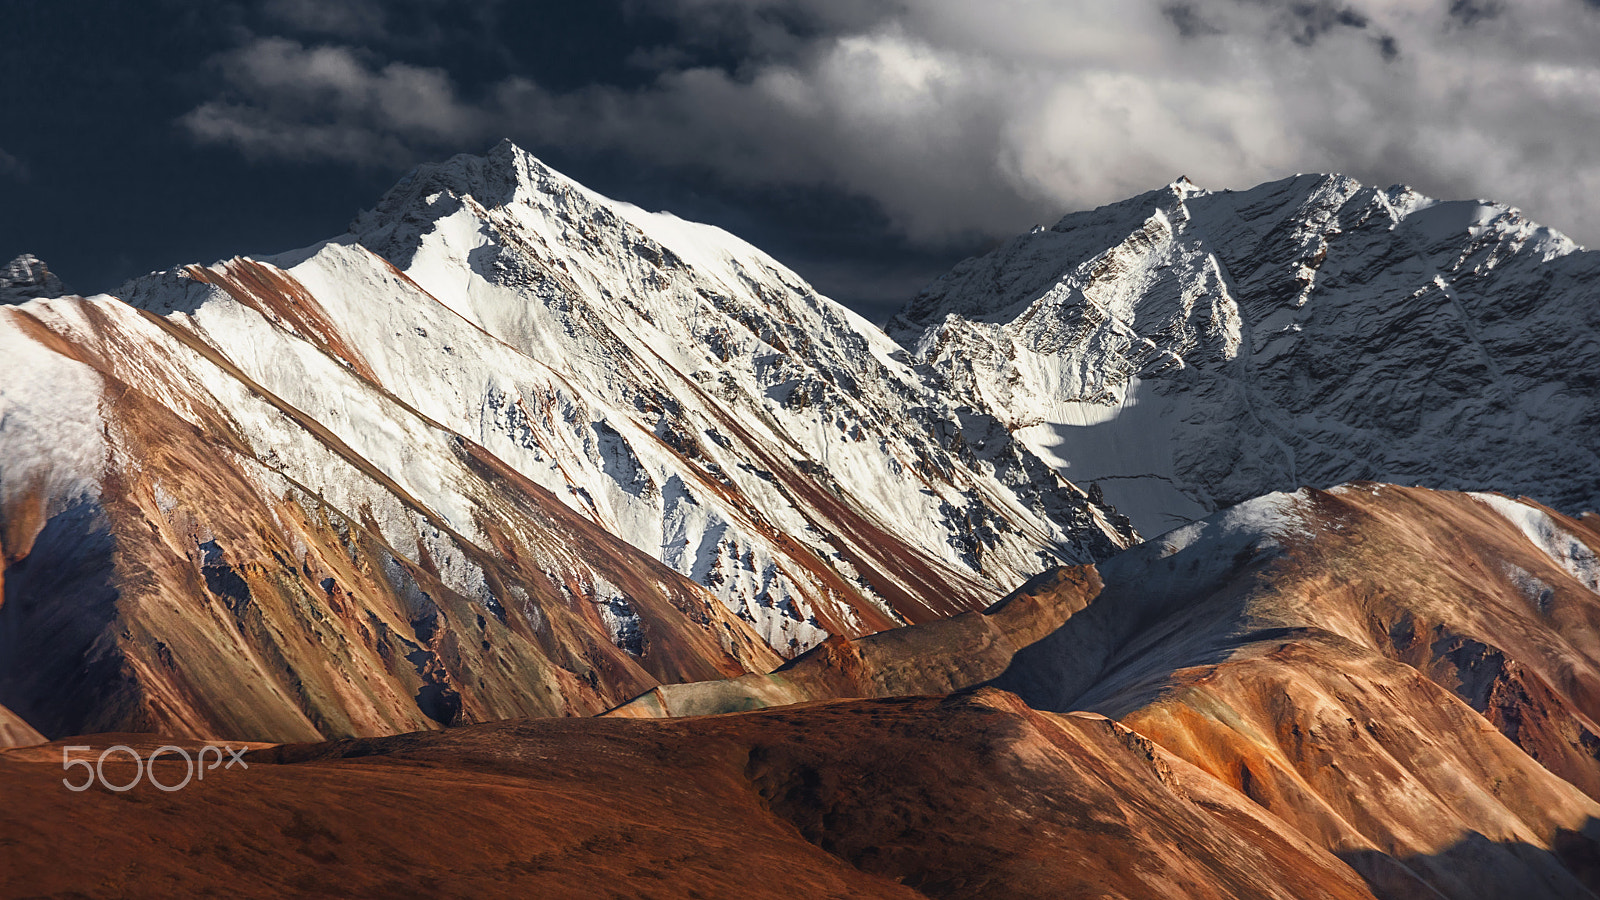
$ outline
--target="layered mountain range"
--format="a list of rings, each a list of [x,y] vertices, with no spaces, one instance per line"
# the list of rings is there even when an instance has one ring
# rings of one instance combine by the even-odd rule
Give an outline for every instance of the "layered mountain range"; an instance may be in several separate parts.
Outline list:
[[[1600,507],[1600,301],[1591,288],[1598,257],[1503,205],[1433,200],[1336,176],[1302,176],[1243,192],[1205,192],[1186,181],[1025,234],[937,280],[881,331],[729,233],[602,197],[508,143],[413,171],[341,236],[293,252],[158,271],[97,297],[70,296],[40,260],[21,256],[0,280],[0,748],[0,778],[20,790],[0,808],[0,893],[287,893],[594,896],[597,883],[625,896],[1592,897],[1600,890],[1600,529],[1584,510]],[[60,789],[63,748],[194,746],[201,740],[251,742],[254,767],[176,792]],[[160,848],[114,840],[133,823],[165,833]]]
[[[35,300],[0,311],[0,342],[9,361],[0,446],[7,600],[0,614],[0,701],[49,734],[134,728],[269,739],[378,733],[515,715],[598,712],[654,683],[765,669],[833,634],[855,636],[976,608],[1048,565],[1101,558],[1135,540],[1125,520],[1060,477],[988,415],[953,403],[900,360],[893,342],[765,255],[721,231],[600,198],[506,142],[487,155],[419,168],[341,238],[275,258],[189,266],[134,280],[112,295]]]

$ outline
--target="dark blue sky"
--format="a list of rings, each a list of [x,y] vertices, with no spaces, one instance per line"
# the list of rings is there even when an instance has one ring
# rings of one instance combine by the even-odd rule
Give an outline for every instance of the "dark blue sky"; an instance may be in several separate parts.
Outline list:
[[[6,109],[0,120],[0,196],[7,198],[0,222],[0,261],[26,251],[41,257],[76,292],[110,291],[128,277],[183,263],[281,251],[340,233],[358,210],[370,206],[413,163],[461,152],[483,152],[496,141],[491,131],[417,143],[395,159],[279,158],[199,139],[180,120],[199,105],[229,92],[216,57],[268,35],[312,46],[354,46],[376,66],[391,61],[447,71],[464,103],[510,78],[524,78],[556,92],[599,84],[632,90],[656,77],[635,59],[641,48],[680,47],[700,64],[732,67],[715,42],[684,34],[683,22],[651,14],[642,5],[613,2],[387,2],[373,27],[314,21],[302,28],[281,4],[141,0],[137,2],[12,0],[6,18],[16,28],[0,57]],[[723,226],[778,256],[837,298],[875,316],[886,312],[977,244],[976,239],[928,249],[898,238],[871,200],[817,187],[730,185],[694,167],[655,167],[637,156],[599,148],[565,148],[524,132],[511,135],[551,164],[607,195]]]

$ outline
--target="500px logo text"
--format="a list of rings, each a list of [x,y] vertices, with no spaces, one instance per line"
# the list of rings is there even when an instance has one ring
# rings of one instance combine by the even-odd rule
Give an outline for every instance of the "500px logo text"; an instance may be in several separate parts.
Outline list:
[[[244,769],[250,768],[242,757],[248,747],[237,748],[207,745],[197,750],[198,761],[184,748],[171,745],[159,747],[146,760],[134,748],[124,745],[115,745],[104,750],[95,762],[82,758],[74,760],[71,756],[74,751],[93,751],[91,746],[63,746],[63,771],[69,771],[79,765],[88,771],[82,783],[74,783],[71,778],[63,778],[62,784],[73,792],[86,791],[98,781],[102,787],[115,793],[133,789],[143,778],[162,791],[172,792],[186,787],[192,779],[204,780],[206,771],[219,768],[230,769],[237,765]],[[107,779],[104,767],[107,758],[119,753],[126,754],[135,764],[135,776],[125,784],[116,784]],[[164,783],[157,778],[154,763],[163,755],[184,760],[186,773],[182,781],[174,783]],[[208,767],[207,758],[212,752],[216,755]]]

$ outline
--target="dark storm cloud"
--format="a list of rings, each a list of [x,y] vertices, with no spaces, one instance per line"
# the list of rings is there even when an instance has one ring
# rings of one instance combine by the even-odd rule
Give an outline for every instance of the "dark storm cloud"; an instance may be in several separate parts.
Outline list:
[[[1302,171],[1343,171],[1373,183],[1408,182],[1435,196],[1486,196],[1509,202],[1585,241],[1600,242],[1600,138],[1600,0],[988,0],[316,0],[148,0],[81,16],[72,4],[13,0],[26,31],[0,58],[12,130],[0,137],[8,203],[29,213],[0,220],[0,254],[38,251],[78,284],[108,288],[130,273],[221,254],[275,250],[337,231],[411,164],[512,138],[607,193],[722,224],[844,292],[885,297],[956,252],[1078,209],[1139,193],[1185,173],[1208,188],[1241,187]]]
[[[1500,0],[1452,0],[1449,7],[1449,15],[1465,26],[1471,26],[1482,20],[1497,18],[1504,10],[1504,3]]]
[[[815,185],[873,199],[897,232],[931,245],[968,234],[1004,234],[1075,208],[1120,198],[1187,173],[1206,186],[1242,186],[1303,170],[1338,170],[1385,183],[1402,180],[1438,193],[1487,195],[1518,203],[1581,236],[1600,234],[1600,213],[1577,199],[1600,187],[1600,147],[1592,140],[1600,108],[1600,24],[1575,0],[1529,0],[1512,8],[1486,0],[1362,0],[1197,0],[1135,3],[930,0],[915,3],[826,0],[661,0],[648,6],[679,25],[671,40],[631,53],[647,81],[557,88],[540,79],[511,75],[465,99],[449,70],[367,57],[346,46],[313,46],[264,37],[218,58],[232,93],[198,107],[184,121],[196,137],[253,153],[388,162],[450,145],[475,146],[503,134],[537,146],[627,154],[656,167],[700,170],[732,185]]]
[[[1367,16],[1349,5],[1328,0],[1301,2],[1297,0],[1235,0],[1265,23],[1272,23],[1282,34],[1300,46],[1310,46],[1330,31],[1343,28],[1359,30],[1366,29],[1370,21]],[[1197,2],[1181,2],[1164,5],[1161,12],[1175,26],[1182,37],[1190,38],[1223,34],[1225,30],[1206,17]]]
[[[1304,46],[1310,46],[1327,33],[1338,28],[1365,29],[1369,23],[1368,17],[1348,6],[1325,1],[1313,3],[1297,2],[1288,4],[1287,9],[1291,23],[1288,30],[1293,41]]]
[[[264,158],[322,159],[382,165],[483,145],[502,135],[571,154],[610,154],[742,189],[808,185],[872,200],[890,230],[925,246],[1013,232],[1071,210],[1124,197],[1187,173],[1207,187],[1240,187],[1300,171],[1331,170],[1386,184],[1403,180],[1435,194],[1489,196],[1515,203],[1582,238],[1600,236],[1600,212],[1582,200],[1600,189],[1600,23],[1587,0],[1350,0],[1186,0],[1179,2],[888,0],[657,0],[633,5],[668,24],[660,39],[629,48],[609,76],[566,80],[510,69],[488,81],[438,57],[401,53],[378,38],[358,39],[363,0],[313,8],[292,0],[272,0],[269,8],[323,33],[290,38],[258,34],[212,61],[227,88],[182,118],[194,138]],[[515,41],[493,41],[502,53],[519,54]]]
[[[182,124],[201,141],[233,145],[250,156],[298,159],[331,159],[357,163],[403,165],[421,148],[470,138],[485,128],[483,113],[460,102],[450,76],[442,70],[392,62],[379,64],[371,55],[345,46],[306,46],[283,37],[258,38],[238,49],[218,56],[212,63],[234,96],[203,103],[183,117]]]
[[[1190,38],[1220,34],[1221,30],[1202,17],[1193,3],[1173,3],[1162,7],[1161,13],[1173,24],[1181,37]]]

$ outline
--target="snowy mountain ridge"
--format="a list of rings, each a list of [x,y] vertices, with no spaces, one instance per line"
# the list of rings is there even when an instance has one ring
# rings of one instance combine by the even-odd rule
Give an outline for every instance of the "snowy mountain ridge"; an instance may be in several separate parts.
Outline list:
[[[1209,192],[1183,181],[1126,201],[1070,216],[963,263],[912,300],[889,328],[918,361],[952,384],[960,400],[989,409],[1021,439],[1079,485],[1096,485],[1147,537],[1269,491],[1368,479],[1528,494],[1570,512],[1600,506],[1600,462],[1592,437],[1600,431],[1600,297],[1595,286],[1600,257],[1508,207],[1480,201],[1437,202],[1401,185],[1380,190],[1337,175],[1303,175],[1240,192]]]
[[[984,420],[967,412],[968,421],[893,356],[899,348],[857,315],[817,294],[790,270],[724,231],[608,200],[571,181],[507,142],[484,158],[464,157],[420,169],[351,226],[358,243],[403,267],[409,278],[472,325],[534,360],[553,360],[568,382],[557,392],[575,406],[567,423],[542,436],[525,433],[515,386],[499,385],[476,402],[439,405],[433,397],[407,397],[419,408],[475,438],[537,482],[575,499],[603,524],[641,548],[659,548],[668,564],[744,603],[748,616],[793,601],[785,628],[800,629],[802,645],[821,638],[805,628],[813,607],[831,604],[808,570],[814,554],[894,618],[912,598],[950,591],[976,599],[1061,554],[1091,559],[1126,541],[1082,495],[1053,478],[1039,461],[996,429],[982,452],[943,445]],[[881,555],[879,532],[888,530],[931,568],[925,576]],[[775,529],[796,539],[805,550],[776,549],[758,534]],[[566,456],[548,453],[541,441],[576,441]],[[412,370],[396,382],[422,384],[429,373]],[[833,603],[835,619],[852,614]]]
[[[982,415],[952,405],[896,357],[892,342],[761,253],[720,231],[601,199],[509,145],[419,169],[340,238],[264,260],[240,258],[135,278],[111,296],[38,298],[0,310],[0,343],[17,366],[0,386],[0,499],[8,600],[0,609],[0,702],[48,734],[153,727],[286,737],[378,733],[517,715],[594,713],[655,684],[763,670],[833,634],[857,635],[973,609],[1051,563],[1103,557],[1133,540],[1129,530]]]

